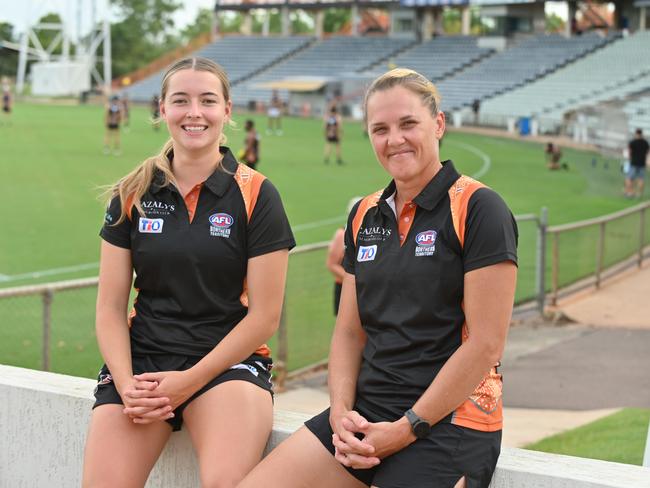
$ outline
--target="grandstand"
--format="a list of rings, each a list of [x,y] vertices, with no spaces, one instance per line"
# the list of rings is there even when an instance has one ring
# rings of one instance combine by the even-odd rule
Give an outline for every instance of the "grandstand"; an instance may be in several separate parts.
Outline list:
[[[650,86],[650,32],[640,31],[628,37],[620,39],[608,45],[586,57],[568,65],[539,80],[483,103],[483,111],[485,115],[500,115],[516,117],[538,117],[559,124],[567,111],[574,110],[609,100],[620,99]]]
[[[443,36],[434,38],[417,45],[394,58],[392,62],[397,66],[411,68],[423,74],[433,81],[437,81],[451,75],[457,71],[478,61],[494,52],[492,49],[478,47],[476,36]]]
[[[439,84],[440,91],[443,95],[443,108],[448,111],[458,109],[471,104],[474,99],[482,100],[523,85],[545,76],[564,65],[584,56],[614,40],[614,36],[602,37],[594,33],[576,37],[568,38],[555,34],[541,34],[527,38],[467,69],[454,76],[444,79]]]
[[[233,85],[252,76],[261,71],[306,48],[314,42],[314,38],[305,36],[281,37],[241,36],[230,36],[209,44],[197,51],[194,55],[201,56],[214,60],[224,67]],[[162,78],[163,70],[162,70],[123,90],[125,91],[133,101],[147,101],[159,91]]]

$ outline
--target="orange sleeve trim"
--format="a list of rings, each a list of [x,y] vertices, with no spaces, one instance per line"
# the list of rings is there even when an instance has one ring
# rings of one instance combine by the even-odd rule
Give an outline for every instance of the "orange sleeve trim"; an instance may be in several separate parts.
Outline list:
[[[238,167],[234,177],[240,189],[244,202],[248,220],[249,222],[253,212],[260,192],[261,186],[266,177],[244,164],[238,163]]]
[[[487,186],[467,176],[463,175],[448,189],[453,226],[462,247],[464,245],[465,229],[468,203],[471,197],[476,190]]]
[[[353,219],[352,226],[352,233],[355,245],[356,245],[357,235],[364,217],[368,210],[373,207],[377,205],[383,191],[383,190],[370,195],[363,198],[357,209],[357,211]]]
[[[125,213],[127,217],[131,222],[132,220],[132,206],[133,208],[135,198],[133,194],[132,194],[127,197],[125,207]]]

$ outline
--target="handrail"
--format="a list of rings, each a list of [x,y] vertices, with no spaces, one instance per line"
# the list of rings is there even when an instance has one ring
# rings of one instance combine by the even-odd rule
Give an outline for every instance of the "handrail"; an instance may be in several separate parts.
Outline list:
[[[571,223],[557,225],[548,227],[546,232],[557,233],[572,230],[576,230],[585,227],[602,224],[620,218],[633,214],[645,209],[650,208],[650,200],[631,207],[613,213],[598,217]]]

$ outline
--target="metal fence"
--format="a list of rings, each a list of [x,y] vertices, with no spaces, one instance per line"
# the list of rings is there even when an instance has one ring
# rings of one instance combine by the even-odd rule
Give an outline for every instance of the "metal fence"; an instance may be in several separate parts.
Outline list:
[[[533,214],[517,216],[519,231],[519,274],[516,299],[519,310],[543,312],[548,289],[551,293],[551,303],[555,304],[562,288],[589,277],[589,284],[599,286],[605,276],[616,271],[612,266],[636,255],[635,264],[642,265],[643,248],[650,243],[649,202],[608,216],[570,224],[548,227],[546,209],[538,216]],[[94,378],[101,362],[94,331],[97,277],[32,286],[0,289],[0,363]],[[286,294],[280,328],[270,342],[276,364],[276,383],[281,385],[285,377],[326,360],[335,320],[333,309],[333,279],[325,265],[328,242],[296,247],[290,254]]]

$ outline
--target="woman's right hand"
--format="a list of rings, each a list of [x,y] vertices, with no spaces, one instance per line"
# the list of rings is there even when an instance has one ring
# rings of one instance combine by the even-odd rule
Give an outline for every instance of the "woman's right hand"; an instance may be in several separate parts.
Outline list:
[[[367,469],[375,466],[380,463],[380,459],[373,455],[375,450],[374,447],[358,437],[359,433],[362,438],[370,424],[366,419],[357,412],[353,410],[344,410],[336,411],[332,410],[330,413],[330,424],[334,432],[332,441],[335,448],[335,459],[345,466],[357,469]]]
[[[166,420],[174,416],[169,398],[165,397],[159,397],[155,392],[159,382],[153,381],[143,381],[132,378],[118,390],[124,404],[125,409],[129,409],[128,413],[124,412],[136,423],[147,424],[159,420]]]

